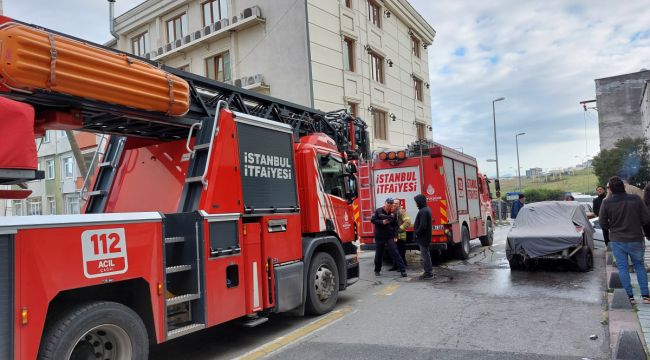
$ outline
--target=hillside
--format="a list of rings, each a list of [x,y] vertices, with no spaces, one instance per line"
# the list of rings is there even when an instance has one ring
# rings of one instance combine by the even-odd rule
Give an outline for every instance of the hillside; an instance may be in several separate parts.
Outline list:
[[[538,177],[534,179],[526,178],[523,175],[521,181],[522,190],[531,189],[555,189],[567,192],[577,192],[587,194],[595,194],[595,189],[598,184],[597,179],[593,172],[593,168],[576,171],[573,175],[552,176],[545,177]],[[513,192],[518,190],[518,186],[517,177],[509,179],[501,179],[501,190],[502,194],[509,192]]]

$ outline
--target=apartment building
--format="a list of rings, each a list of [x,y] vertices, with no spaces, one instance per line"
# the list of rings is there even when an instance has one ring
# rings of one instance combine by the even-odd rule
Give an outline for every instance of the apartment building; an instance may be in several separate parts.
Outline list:
[[[3,200],[5,202],[2,215],[45,215],[68,214],[79,214],[82,204],[79,193],[86,175],[79,170],[71,149],[70,143],[64,131],[56,130],[48,130],[43,138],[35,140],[38,151],[38,166],[45,174],[45,179],[28,182],[26,187],[33,192],[28,198],[23,200]],[[75,137],[83,155],[86,164],[90,164],[101,138],[99,135],[87,133],[75,133]]]
[[[429,86],[428,49],[435,37],[435,31],[406,0],[270,0],[148,0],[116,18],[113,25],[118,38],[108,45],[130,53],[217,80],[325,111],[345,108],[368,122],[373,148],[403,146],[419,138],[431,138],[431,110]]]

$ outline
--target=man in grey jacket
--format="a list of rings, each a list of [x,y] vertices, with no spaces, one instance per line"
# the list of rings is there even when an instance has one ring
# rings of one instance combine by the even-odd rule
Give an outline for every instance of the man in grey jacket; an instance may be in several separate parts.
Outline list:
[[[644,255],[645,249],[643,229],[644,225],[650,224],[650,213],[642,200],[639,196],[626,193],[625,184],[618,176],[614,176],[609,181],[608,187],[611,195],[603,200],[599,213],[599,221],[603,229],[609,230],[609,240],[611,249],[615,258],[621,281],[633,305],[634,300],[628,267],[628,255],[632,260],[641,292],[643,304],[650,304],[650,297],[647,274],[644,262]]]

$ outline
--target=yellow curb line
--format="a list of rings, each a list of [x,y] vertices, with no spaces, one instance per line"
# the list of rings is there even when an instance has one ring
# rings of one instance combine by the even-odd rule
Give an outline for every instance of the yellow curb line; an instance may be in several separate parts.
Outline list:
[[[237,358],[237,360],[250,360],[259,359],[298,340],[330,324],[353,311],[351,307],[344,307],[339,310],[334,311],[305,326],[294,331],[284,336],[278,338],[252,351]]]
[[[393,283],[391,284],[390,284],[380,291],[375,294],[375,295],[384,296],[388,296],[393,295],[400,286],[401,285],[397,283]]]

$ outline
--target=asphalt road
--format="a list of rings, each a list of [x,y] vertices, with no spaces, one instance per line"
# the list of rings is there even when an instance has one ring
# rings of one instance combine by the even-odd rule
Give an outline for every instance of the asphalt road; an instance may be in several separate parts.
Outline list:
[[[380,277],[374,277],[372,261],[374,252],[363,252],[361,258],[361,281],[340,294],[340,301],[335,312],[319,317],[273,316],[269,322],[252,329],[243,328],[236,323],[227,324],[163,344],[152,348],[151,359],[255,359],[259,358],[280,359],[467,359],[607,359],[609,354],[606,326],[600,323],[604,318],[604,253],[602,249],[596,251],[594,272],[580,273],[550,265],[537,272],[511,272],[505,257],[504,245],[508,228],[497,228],[493,247],[481,247],[478,240],[472,241],[472,256],[468,261],[450,260],[442,261],[434,270],[434,280],[420,281],[416,279],[420,272],[416,256],[410,254],[409,278],[401,278],[385,269]],[[591,335],[597,335],[597,340],[590,340]]]

